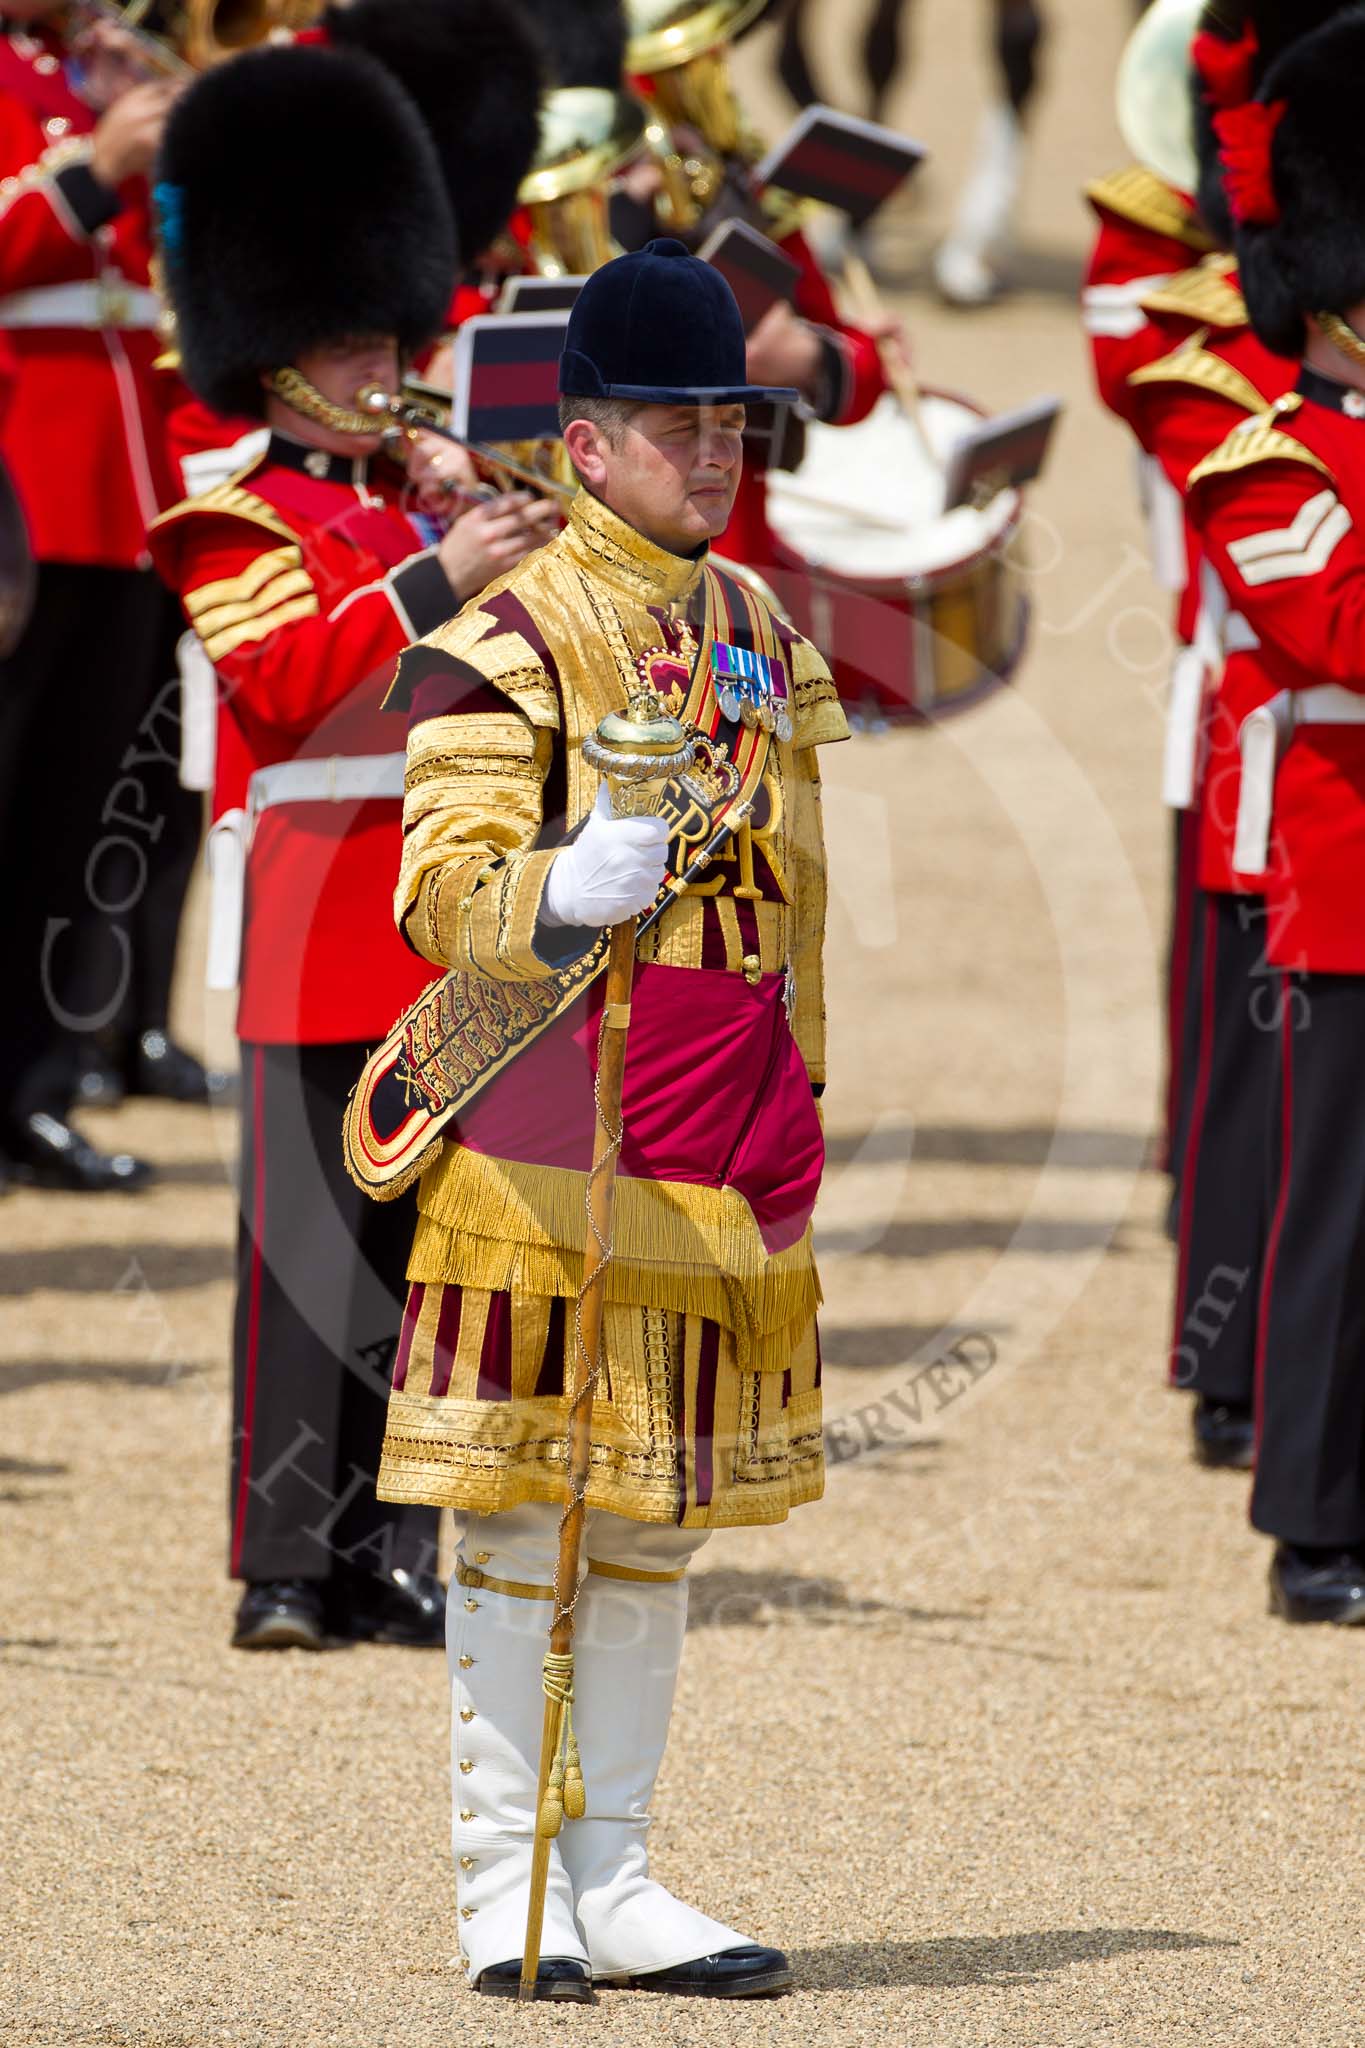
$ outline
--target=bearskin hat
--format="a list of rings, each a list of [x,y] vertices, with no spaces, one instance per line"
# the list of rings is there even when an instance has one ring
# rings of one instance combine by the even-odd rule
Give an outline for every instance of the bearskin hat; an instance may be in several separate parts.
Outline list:
[[[542,51],[548,85],[552,87],[594,87],[616,92],[621,88],[626,42],[626,25],[621,0],[515,0]]]
[[[436,147],[466,260],[479,256],[502,229],[515,207],[517,189],[532,160],[538,140],[538,106],[543,79],[540,45],[514,6],[503,0],[352,0],[327,6],[320,23],[321,38],[334,47],[364,50],[391,71],[419,108]],[[565,0],[563,12],[574,13],[573,0]]]
[[[1209,0],[1200,18],[1199,33],[1233,50],[1249,32],[1254,38],[1254,50],[1248,56],[1243,90],[1246,98],[1254,96],[1272,65],[1294,44],[1355,4],[1355,0]],[[1232,247],[1233,223],[1224,188],[1218,141],[1214,127],[1215,107],[1208,83],[1196,67],[1192,79],[1195,142],[1199,168],[1197,203],[1204,225],[1222,248]]]
[[[457,238],[433,144],[416,109],[396,80],[374,60],[353,52],[280,45],[248,51],[204,72],[178,100],[167,124],[157,171],[155,201],[164,274],[176,319],[183,374],[199,397],[222,413],[259,415],[264,408],[259,372],[290,364],[300,352],[347,336],[394,334],[410,352],[440,333],[459,267]]]
[[[1353,6],[1311,36],[1296,43],[1267,71],[1257,98],[1261,163],[1251,182],[1257,203],[1239,205],[1235,242],[1244,294],[1255,331],[1267,347],[1284,356],[1300,356],[1306,343],[1305,315],[1324,310],[1340,314],[1365,300],[1365,124],[1361,117],[1361,86],[1365,76],[1365,7]]]

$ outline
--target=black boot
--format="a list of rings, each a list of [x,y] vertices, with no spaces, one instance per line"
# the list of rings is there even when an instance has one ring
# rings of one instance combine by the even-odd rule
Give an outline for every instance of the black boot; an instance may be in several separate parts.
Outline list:
[[[1269,1571],[1270,1611],[1292,1623],[1324,1622],[1351,1625],[1365,1622],[1365,1551],[1277,1544]]]
[[[236,1077],[224,1071],[206,1068],[202,1062],[160,1029],[143,1031],[125,1058],[124,1083],[127,1094],[184,1103],[224,1107],[236,1102],[238,1091]]]
[[[0,1143],[15,1182],[76,1192],[95,1193],[116,1191],[135,1192],[147,1187],[155,1178],[154,1169],[146,1162],[126,1153],[104,1154],[61,1117],[40,1111],[6,1123],[0,1133]]]
[[[413,1647],[444,1647],[446,1591],[435,1574],[398,1568],[378,1574],[340,1570],[329,1587],[328,1616],[332,1633],[349,1640]]]
[[[322,1589],[317,1583],[300,1580],[280,1580],[248,1584],[237,1611],[231,1646],[244,1649],[325,1648],[327,1637]]]
[[[541,1959],[537,1970],[535,1999],[591,2004],[596,2002],[589,1974],[584,1964],[568,1959]],[[486,1967],[480,1974],[474,1985],[475,1990],[485,1995],[515,1999],[519,1994],[521,1963],[518,1959]]]
[[[1255,1452],[1255,1426],[1251,1404],[1221,1401],[1209,1395],[1198,1394],[1191,1417],[1195,1460],[1206,1467],[1245,1470],[1252,1468]]]
[[[792,1974],[786,1956],[777,1950],[746,1943],[661,1971],[633,1975],[627,1980],[630,1988],[662,1992],[674,1995],[731,1998],[778,1995],[791,1988]]]

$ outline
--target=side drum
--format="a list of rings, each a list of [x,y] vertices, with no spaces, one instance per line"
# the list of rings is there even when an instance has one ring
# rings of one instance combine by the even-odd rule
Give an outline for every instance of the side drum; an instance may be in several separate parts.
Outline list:
[[[856,426],[809,426],[804,460],[795,472],[769,472],[768,507],[776,564],[774,581],[797,626],[829,657],[839,694],[852,721],[867,726],[924,722],[977,702],[1011,678],[1027,638],[1028,607],[1011,554],[1023,507],[1017,490],[1003,489],[985,505],[942,510],[944,466],[954,443],[985,417],[966,400],[925,392],[921,406],[924,440],[889,394]]]

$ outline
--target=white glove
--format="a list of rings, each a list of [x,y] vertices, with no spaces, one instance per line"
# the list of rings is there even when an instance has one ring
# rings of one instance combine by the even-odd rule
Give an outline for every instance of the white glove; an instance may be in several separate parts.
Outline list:
[[[604,781],[593,810],[578,838],[551,862],[541,901],[540,918],[547,927],[582,926],[598,928],[616,925],[642,912],[652,903],[664,880],[669,831],[665,820],[655,816],[618,819],[612,815],[609,789]]]

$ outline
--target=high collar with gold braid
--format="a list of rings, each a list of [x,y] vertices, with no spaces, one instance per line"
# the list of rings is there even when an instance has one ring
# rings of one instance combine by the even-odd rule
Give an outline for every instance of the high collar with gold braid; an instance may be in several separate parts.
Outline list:
[[[651,541],[584,487],[572,501],[563,545],[572,560],[638,604],[677,607],[691,597],[699,587],[709,551],[704,547],[694,556],[680,556]]]

